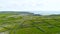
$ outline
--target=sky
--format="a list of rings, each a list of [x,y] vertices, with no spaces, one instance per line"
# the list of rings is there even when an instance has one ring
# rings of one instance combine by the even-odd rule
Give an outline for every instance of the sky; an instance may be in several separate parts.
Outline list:
[[[60,0],[0,0],[0,11],[25,11],[37,13],[46,14],[50,14],[55,13],[55,14],[59,13],[60,15]]]

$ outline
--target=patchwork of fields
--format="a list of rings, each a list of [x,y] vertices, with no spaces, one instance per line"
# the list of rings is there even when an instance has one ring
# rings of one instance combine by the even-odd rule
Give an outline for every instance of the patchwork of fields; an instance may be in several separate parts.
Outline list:
[[[60,34],[60,16],[36,16],[28,15],[24,16],[20,15],[6,14],[0,14],[0,34]]]

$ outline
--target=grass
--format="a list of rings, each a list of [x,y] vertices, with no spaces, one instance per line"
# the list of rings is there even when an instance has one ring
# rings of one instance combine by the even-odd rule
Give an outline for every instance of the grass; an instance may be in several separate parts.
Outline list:
[[[16,34],[42,34],[44,33],[39,30],[33,27],[29,27],[27,28],[17,29],[15,33]],[[11,32],[14,33],[14,31]]]
[[[60,16],[56,16],[55,18],[55,16],[51,17],[53,16],[50,17],[46,16],[30,16],[32,15],[22,16],[18,15],[17,17],[17,15],[9,14],[0,14],[0,24],[1,28],[0,26],[0,32],[3,32],[8,31],[9,33],[10,34],[60,34]]]

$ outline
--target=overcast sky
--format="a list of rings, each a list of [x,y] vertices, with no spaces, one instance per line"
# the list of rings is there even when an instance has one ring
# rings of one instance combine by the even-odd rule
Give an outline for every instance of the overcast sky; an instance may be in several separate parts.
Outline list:
[[[28,11],[36,13],[41,13],[39,12],[43,13],[47,13],[45,14],[52,13],[56,13],[57,12],[58,14],[60,11],[60,0],[0,0],[0,11]],[[54,12],[54,11],[55,11],[55,12]]]

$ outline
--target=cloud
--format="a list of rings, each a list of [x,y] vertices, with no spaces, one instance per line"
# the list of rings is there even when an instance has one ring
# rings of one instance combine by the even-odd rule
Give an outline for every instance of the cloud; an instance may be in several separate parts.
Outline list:
[[[59,3],[60,0],[0,0],[0,11],[4,11],[2,10],[6,11],[5,10],[18,11],[16,10],[21,11],[60,11],[60,3],[59,5],[60,1]]]

